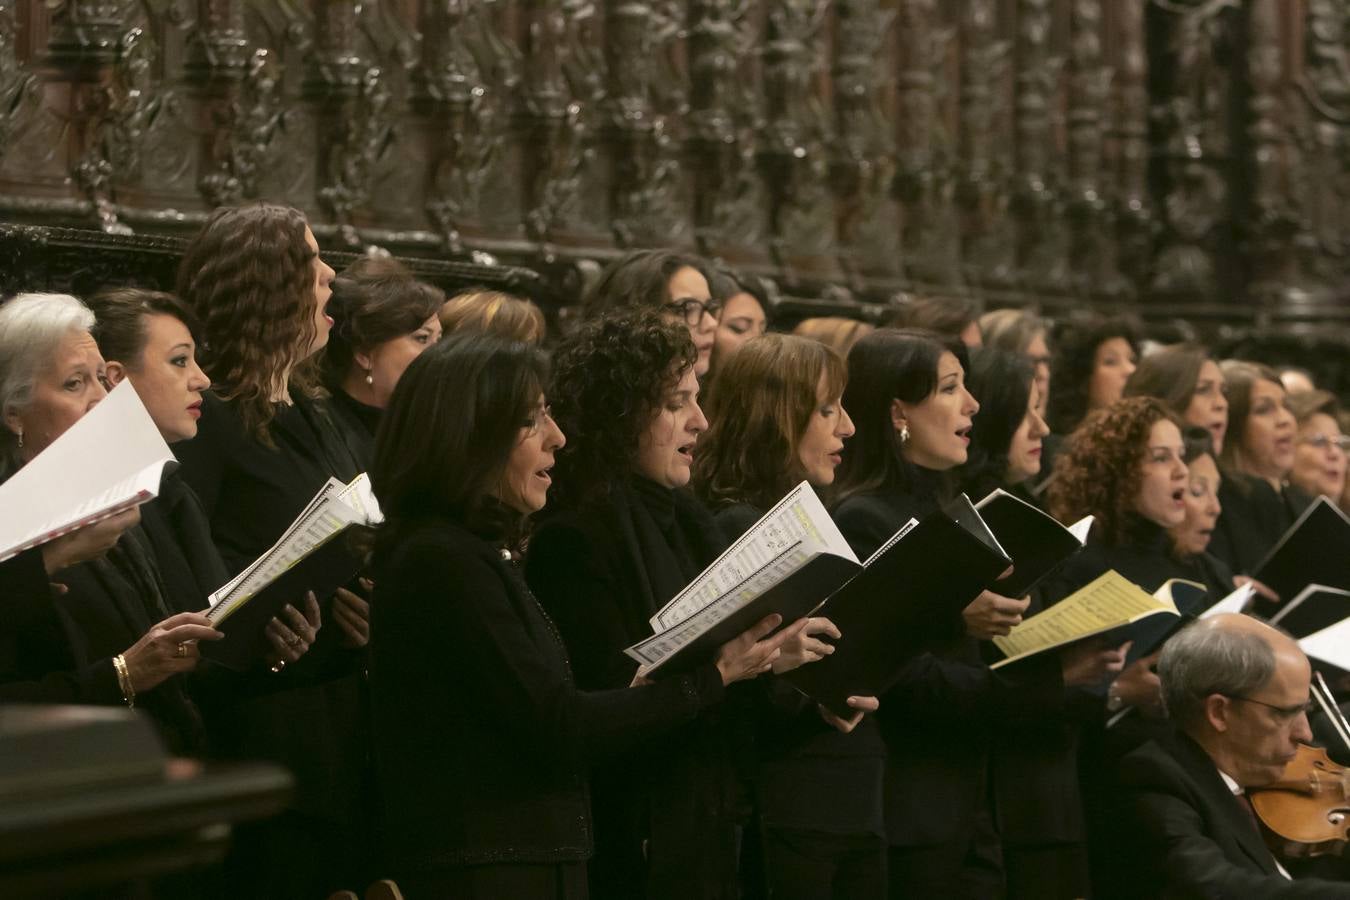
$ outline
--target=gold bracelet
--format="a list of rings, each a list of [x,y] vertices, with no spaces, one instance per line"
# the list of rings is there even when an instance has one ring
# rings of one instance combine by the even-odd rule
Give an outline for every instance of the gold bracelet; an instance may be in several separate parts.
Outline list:
[[[136,696],[124,655],[119,654],[112,659],[121,692],[128,707],[134,709]]]

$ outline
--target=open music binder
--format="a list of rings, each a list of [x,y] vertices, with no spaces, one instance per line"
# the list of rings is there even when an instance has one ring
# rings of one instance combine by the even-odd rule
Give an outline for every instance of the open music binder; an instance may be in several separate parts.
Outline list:
[[[785,624],[803,617],[860,569],[857,559],[809,484],[803,480],[785,496],[649,621],[656,633],[624,651],[655,677],[688,669],[710,660],[718,647],[772,613],[781,613]]]
[[[256,664],[267,648],[261,632],[287,602],[299,609],[305,593],[312,590],[321,601],[359,574],[363,557],[357,545],[362,530],[383,520],[364,472],[347,485],[331,477],[272,547],[258,559],[211,595],[207,618],[226,636],[219,641],[201,642],[201,655],[233,669],[246,670]]]
[[[1273,589],[1286,604],[1311,583],[1350,591],[1350,519],[1325,496],[1319,496],[1286,532],[1252,573],[1254,578]],[[1273,615],[1279,607],[1257,598],[1258,610],[1268,616]]]
[[[97,405],[0,486],[0,508],[6,512],[0,519],[0,561],[153,499],[158,493],[162,475],[178,464],[129,380],[123,380]]]
[[[1281,605],[1277,613],[1268,620],[1270,624],[1279,626],[1296,638],[1304,638],[1328,628],[1350,617],[1350,592],[1320,584],[1310,584],[1295,597]]]
[[[855,713],[846,703],[848,696],[879,696],[894,684],[908,661],[926,649],[950,638],[964,608],[986,589],[1000,589],[998,578],[1012,562],[964,494],[941,511],[926,516],[921,522],[910,521],[864,563],[860,571],[822,604],[817,613],[829,618],[842,632],[831,655],[780,676],[842,719]]]
[[[1045,610],[1023,621],[1007,635],[993,638],[993,643],[1005,657],[989,667],[997,669],[1041,653],[1054,650],[1091,638],[1097,638],[1109,646],[1117,646],[1127,641],[1133,642],[1129,655],[1130,660],[1150,654],[1189,619],[1200,613],[1205,595],[1204,585],[1172,578],[1151,595],[1113,570],[1109,570],[1092,582]]]
[[[1003,596],[1023,597],[1048,576],[1056,571],[1085,545],[1094,519],[1088,516],[1067,527],[1043,511],[1001,489],[997,489],[975,504],[975,509],[1013,563],[1013,573],[990,588]]]

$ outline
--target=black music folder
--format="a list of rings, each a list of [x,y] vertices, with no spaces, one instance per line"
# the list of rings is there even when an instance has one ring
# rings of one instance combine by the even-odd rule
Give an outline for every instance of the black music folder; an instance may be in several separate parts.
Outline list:
[[[829,618],[842,632],[831,655],[780,676],[840,717],[849,718],[856,712],[847,705],[848,696],[877,696],[887,691],[911,658],[951,635],[963,609],[987,588],[998,588],[997,579],[1011,562],[964,494],[942,511],[927,516],[921,523],[910,522],[876,552],[855,576],[822,605],[816,613]]]
[[[1291,601],[1310,583],[1350,591],[1350,519],[1325,496],[1319,496],[1280,539],[1256,568],[1252,576],[1275,591],[1285,603]],[[1258,611],[1270,617],[1279,607],[1257,598]]]
[[[1282,604],[1275,615],[1269,619],[1270,624],[1279,626],[1296,638],[1305,638],[1330,627],[1350,617],[1350,591],[1318,584],[1310,584],[1296,596]]]
[[[1073,525],[1066,527],[1045,512],[999,488],[975,504],[975,509],[1013,563],[1013,573],[989,588],[1002,596],[1024,597],[1045,578],[1056,571],[1085,545],[1094,517],[1086,517]]]

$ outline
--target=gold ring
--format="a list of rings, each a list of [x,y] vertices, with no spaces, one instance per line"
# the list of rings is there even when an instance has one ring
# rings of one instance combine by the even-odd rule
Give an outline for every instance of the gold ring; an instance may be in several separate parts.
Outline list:
[[[176,652],[176,656],[180,658],[185,658],[188,654],[188,645],[184,642],[177,643]]]
[[[286,641],[287,646],[294,648],[300,646],[303,642],[303,638],[299,635],[293,635],[292,638]]]

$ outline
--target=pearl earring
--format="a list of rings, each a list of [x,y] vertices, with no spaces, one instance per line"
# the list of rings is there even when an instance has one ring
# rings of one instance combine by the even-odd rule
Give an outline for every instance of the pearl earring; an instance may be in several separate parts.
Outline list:
[[[899,439],[902,444],[908,441],[910,437],[910,433],[907,425],[902,425],[899,435]]]
[[[373,385],[373,376],[371,370],[367,370],[367,373],[365,377],[365,381],[367,385]]]

